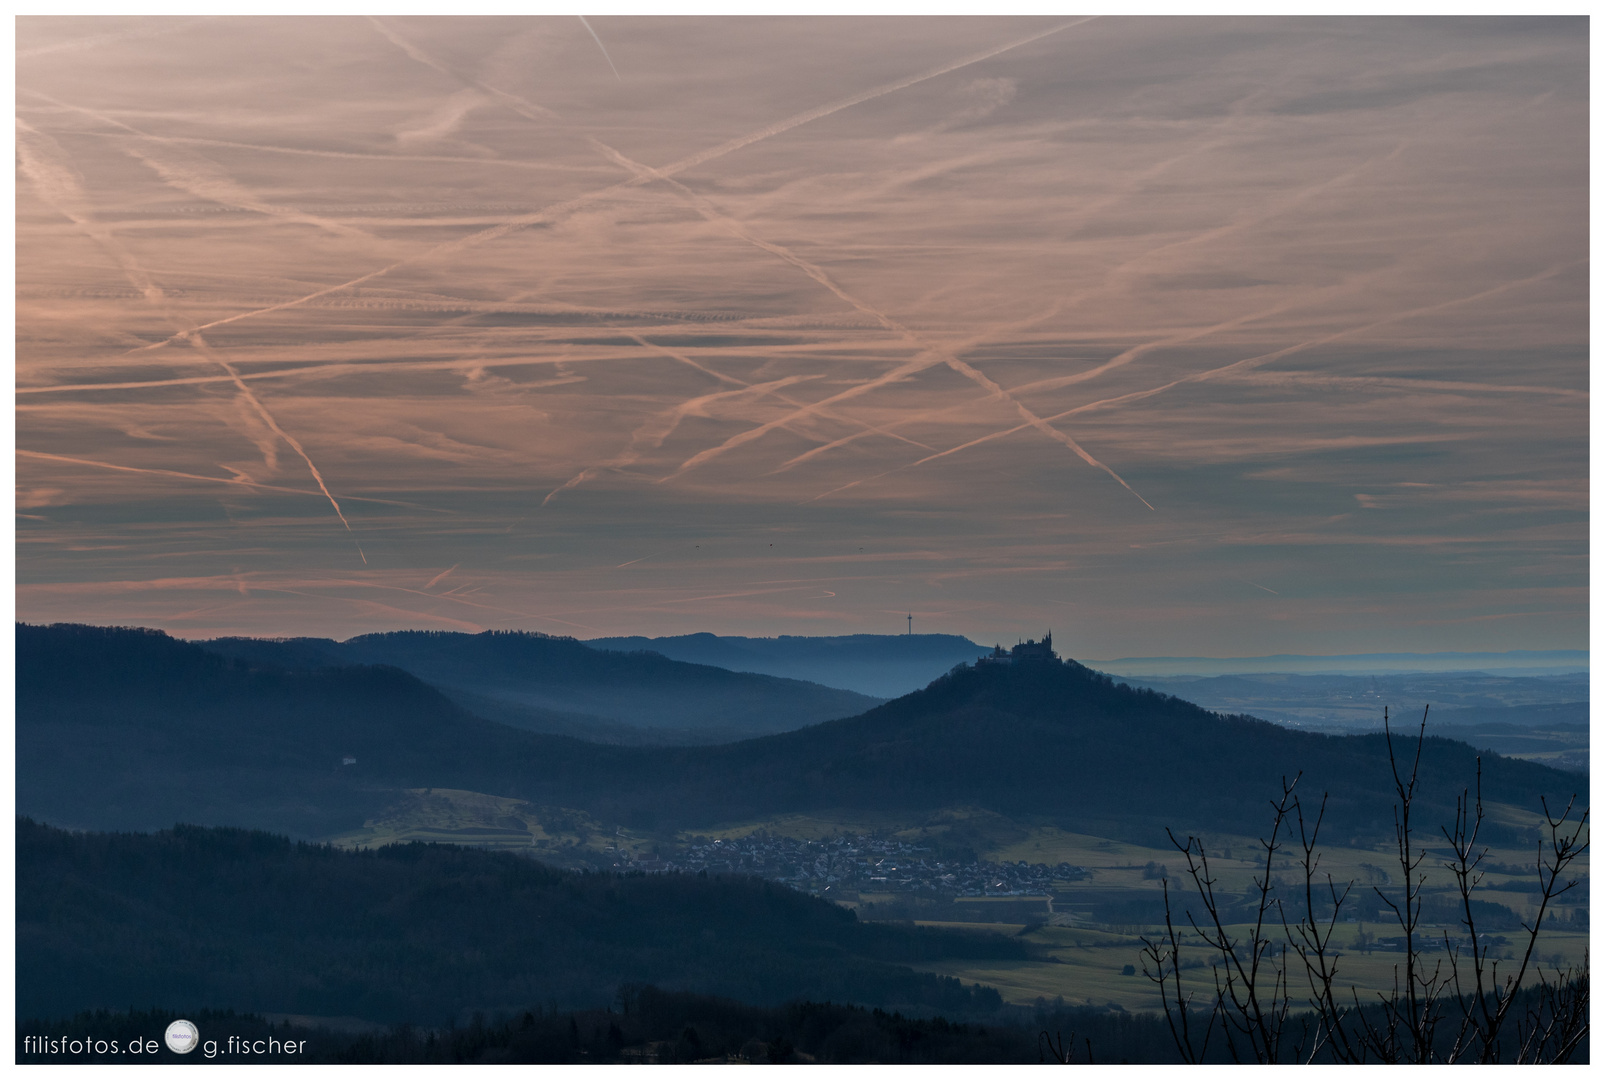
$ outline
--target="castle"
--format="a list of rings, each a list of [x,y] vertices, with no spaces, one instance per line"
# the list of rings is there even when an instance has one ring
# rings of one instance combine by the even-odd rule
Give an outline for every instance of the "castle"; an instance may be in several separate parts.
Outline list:
[[[978,658],[977,665],[991,664],[1056,663],[1060,661],[1052,649],[1052,636],[1050,630],[1040,643],[1034,640],[1028,640],[1015,646],[1007,652],[1002,649],[1001,645],[995,645],[994,651],[989,655]]]

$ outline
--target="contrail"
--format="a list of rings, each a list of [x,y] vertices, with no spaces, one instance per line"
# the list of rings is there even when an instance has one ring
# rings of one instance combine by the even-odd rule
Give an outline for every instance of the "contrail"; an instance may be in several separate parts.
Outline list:
[[[600,38],[583,15],[579,15],[578,18],[586,28],[598,45],[618,81],[622,82],[622,78],[612,60]]]
[[[1293,307],[1310,302],[1307,297],[1293,299],[1209,326],[1189,328],[1127,349],[1094,368],[1066,376],[1058,376],[1012,387],[1010,393],[1016,395],[1048,391],[1083,382],[1130,363],[1143,355],[1156,349],[1180,344],[1274,315]],[[833,443],[814,448],[782,464],[775,472],[782,471],[849,442],[858,436],[848,436]],[[994,399],[997,395],[990,395],[956,406],[899,420],[898,425],[945,414],[956,408],[972,408]],[[1356,287],[1356,282],[1350,281],[1320,291],[1321,295],[1347,292]],[[866,479],[876,479],[889,473],[882,473]],[[1023,425],[1003,434],[1025,429]]]
[[[1232,372],[1253,369],[1289,355],[1432,312],[1485,299],[1513,289],[1540,282],[1581,263],[1575,262],[1558,264],[1534,275],[1500,284],[1473,294],[1399,312],[1365,324],[1351,327],[1304,341],[1288,347],[1180,378],[1157,387],[1088,403],[1055,415],[1062,417],[1151,397],[1182,385],[1210,380]]]
[[[1172,243],[1146,250],[1113,271],[1112,276],[1131,272],[1131,268],[1163,252],[1210,241],[1272,219],[1330,189],[1349,181],[1379,161],[1390,161],[1404,151],[1406,144],[1401,143],[1387,154],[1360,163],[1338,175],[1299,191],[1272,206],[1234,221]],[[1304,301],[1295,298],[1276,305],[1201,329],[1186,331],[1128,349],[1098,366],[1076,374],[1037,382],[1015,389],[1032,391],[1056,389],[1095,379],[1110,371],[1124,366],[1154,349],[1212,334],[1279,313]]]
[[[314,378],[400,370],[409,372],[430,371],[450,371],[465,372],[474,368],[518,367],[531,366],[531,361],[523,355],[504,359],[463,359],[443,361],[316,361],[294,367],[241,373],[239,377],[244,380],[291,379],[299,377]],[[40,394],[73,393],[214,384],[233,381],[228,374],[121,382],[56,384],[14,388],[14,394],[24,396]],[[575,375],[519,384],[526,388],[544,388],[584,380],[584,376]],[[545,361],[550,364],[566,361]]]
[[[591,479],[607,468],[620,468],[635,463],[640,457],[637,447],[644,440],[650,440],[651,447],[659,447],[678,426],[680,420],[704,403],[737,396],[743,391],[761,389],[796,409],[804,408],[803,403],[778,391],[782,388],[808,378],[817,378],[823,376],[794,376],[758,386],[714,370],[677,351],[666,348],[636,333],[627,333],[629,337],[643,347],[682,363],[721,382],[737,386],[740,390],[699,396],[680,403],[664,413],[653,416],[660,423],[654,428],[648,421],[634,432],[626,449],[602,465],[588,467],[548,494],[541,502],[543,507],[557,495]],[[928,451],[934,449],[917,441],[847,415],[821,410],[821,415],[841,422],[859,425],[863,430],[858,434],[879,434]]]
[[[167,20],[135,29],[96,35],[18,51],[16,59],[25,59],[61,51],[91,49],[103,44],[154,37],[189,29],[198,24],[216,19],[222,16],[203,16],[180,20]]]
[[[115,118],[86,107],[63,101],[36,90],[19,88],[25,93],[121,130],[147,145],[147,150],[127,148],[128,153],[154,170],[169,184],[198,197],[294,222],[313,226],[341,236],[375,240],[373,235],[360,229],[295,209],[262,202],[213,161],[193,152],[169,148],[176,156],[164,157],[149,152],[148,144],[166,145],[169,139],[143,131]]]
[[[655,418],[660,420],[656,430],[649,430],[653,426],[645,423],[632,435],[631,442],[623,451],[602,465],[588,467],[548,494],[542,501],[542,507],[550,502],[555,496],[580,484],[600,473],[603,469],[625,467],[639,460],[641,448],[648,444],[658,446],[674,431],[685,416],[698,414],[698,410],[705,404],[739,396],[752,396],[757,399],[784,387],[809,379],[823,377],[794,375],[763,384],[748,384],[739,388],[700,396],[681,403]]]
[[[517,610],[491,604],[478,603],[450,594],[432,594],[420,590],[368,581],[344,579],[333,579],[327,582],[315,582],[320,585],[331,584],[401,592],[426,597],[433,600],[446,599],[466,606],[548,621],[594,631],[595,627],[551,616]],[[259,591],[273,591],[267,587],[253,585]]]
[[[1233,103],[1226,117],[1209,132],[1195,140],[1194,145],[1131,176],[1116,190],[1077,211],[1076,218],[1083,219],[1119,202],[1147,181],[1156,178],[1180,162],[1229,142],[1224,133],[1238,123],[1249,105],[1267,92],[1260,87]],[[779,473],[862,438],[862,433],[856,433],[811,449],[783,463],[770,474]],[[1071,377],[1072,382],[1093,377],[1114,366],[1129,362],[1150,349],[1186,339],[1176,338],[1142,345],[1121,354],[1099,369]],[[945,409],[896,421],[892,426],[900,426],[950,411]],[[1117,274],[1156,251],[1175,245],[1168,244],[1143,253],[1113,272]],[[1052,388],[1039,383],[1015,388],[1010,393]],[[1055,311],[1073,302],[1067,298],[1055,307]],[[965,406],[979,405],[990,399],[990,395]],[[1222,324],[1200,332],[1207,333],[1227,327]]]
[[[1053,390],[1092,380],[1128,364],[1154,350],[1207,336],[1274,315],[1306,301],[1296,298],[1206,327],[1189,329],[1129,348],[1095,367],[1071,375],[1042,380],[1013,388],[1015,394]],[[1343,173],[1297,192],[1273,206],[1235,221],[1143,252],[1113,271],[1113,276],[1130,272],[1131,268],[1161,252],[1205,242],[1267,221],[1305,202],[1319,194],[1352,179],[1377,162],[1391,160],[1403,152],[1406,144],[1401,143],[1388,154],[1359,163]],[[1353,282],[1337,288],[1340,292],[1353,288]]]
[[[944,65],[793,116],[662,167],[657,171],[669,177],[834,113],[985,60],[1097,18],[1090,16],[1062,23]],[[400,268],[442,255],[469,249],[649,182],[647,178],[635,177],[510,220],[464,238],[448,241],[353,279],[317,290],[298,298],[233,315],[191,328],[198,331],[296,307],[339,291],[358,286]],[[500,100],[520,101],[504,92],[453,73],[431,59],[419,59],[429,66],[496,95]],[[411,55],[424,56],[375,20],[380,32]],[[163,347],[182,339],[183,332],[132,351],[145,351]]]
[[[366,153],[321,149],[315,149],[243,142],[196,136],[164,135],[165,142],[222,147],[267,153],[326,158],[355,159],[370,162],[391,162],[414,161],[499,166],[547,171],[553,167],[550,163],[503,158],[489,158],[443,155]],[[111,137],[102,133],[84,132],[81,134]]]
[[[1126,365],[1154,350],[1181,344],[1229,330],[1276,315],[1307,302],[1305,298],[1296,297],[1274,305],[1208,326],[1189,328],[1127,349],[1095,367],[1070,375],[1041,380],[1015,387],[1015,393],[1054,390],[1088,381]]]
[[[660,600],[660,604],[676,604],[718,599],[735,598],[742,598],[751,596],[772,595],[795,591],[803,591],[819,586],[809,585],[801,585],[788,588],[758,590]]]
[[[189,336],[192,347],[226,371],[254,408],[262,420],[299,455],[308,468],[319,488],[330,503],[347,532],[353,534],[353,541],[365,566],[367,560],[337,500],[327,486],[322,475],[299,441],[284,430],[240,376],[235,367],[214,353],[198,332],[192,332]]]
[[[81,188],[65,165],[41,157],[49,150],[21,137],[23,130],[33,137],[33,142],[54,144],[54,140],[18,119],[19,135],[17,146],[24,172],[32,180],[43,198],[81,229],[113,257],[135,287],[174,324],[179,323],[167,305],[167,295],[142,268],[111,231],[73,207],[82,202]],[[222,367],[268,427],[287,442],[302,459],[356,546],[365,566],[367,560],[338,502],[329,490],[321,474],[298,441],[283,430],[232,365],[213,352],[197,331],[181,333],[201,355]]]
[[[156,468],[121,465],[107,462],[29,450],[19,448],[14,451],[16,455],[43,460],[47,460],[124,472],[165,476],[182,479],[249,487],[255,489],[305,496],[315,494],[309,490],[262,483],[244,476],[220,477]],[[453,512],[400,501],[347,495],[346,500],[398,506],[449,515]]]
[[[1050,319],[1063,309],[1063,300],[1055,302],[1036,314],[1026,318],[996,324],[956,342],[947,351],[960,355],[976,346],[995,339],[1005,333],[1016,333]],[[776,467],[769,475],[777,474],[862,438],[865,434],[860,432],[811,448]],[[968,409],[992,399],[990,394],[985,397],[942,409],[926,412],[894,421],[889,427],[900,427],[922,420],[945,415],[960,408]],[[885,433],[896,436],[888,429]]]
[[[671,548],[634,559],[618,565],[613,568],[623,568],[674,550],[675,549]]]
[[[741,224],[680,182],[631,159],[593,138],[591,142],[621,166],[665,183],[681,194],[704,218],[725,228],[741,239],[790,263],[842,300],[879,322],[884,328],[920,348],[923,356],[933,357],[927,362],[911,361],[897,370],[905,375],[914,371],[903,371],[916,363],[915,372],[942,363],[987,389],[991,396],[1008,401],[1029,425],[1068,448],[1088,464],[1107,473],[1153,511],[1154,507],[1111,468],[1091,455],[1070,436],[1050,426],[995,382],[952,352],[926,342],[918,334],[840,287],[823,269],[783,247],[755,236]],[[850,393],[846,391],[830,399],[798,410],[791,417],[756,427],[688,459],[673,473],[657,482],[665,482],[786,422],[814,412]]]
[[[429,589],[448,576],[460,566],[460,563],[454,565],[437,575],[422,587],[426,590]]]
[[[1274,385],[1297,383],[1363,389],[1368,388],[1413,391],[1441,391],[1449,393],[1475,393],[1520,394],[1585,399],[1591,397],[1588,391],[1557,387],[1422,379],[1382,376],[1346,376],[1307,371],[1257,372],[1240,376],[1234,381]]]
[[[501,90],[472,77],[464,75],[432,57],[384,24],[381,20],[373,16],[368,16],[368,20],[381,34],[416,61],[434,70],[496,97],[527,119],[539,121],[555,121],[561,119],[556,112]]]
[[[633,332],[626,335],[642,346],[682,363],[715,379],[742,387],[748,387],[752,384],[716,371],[675,350],[668,348]],[[877,434],[927,450],[932,449],[924,444],[858,418],[839,413],[821,411],[821,415],[840,422],[858,425],[863,429],[859,434]],[[771,395],[795,407],[801,407],[802,403],[784,394],[776,393]]]
[[[858,94],[791,117],[699,153],[660,170],[668,175],[673,175],[763,140],[842,110],[966,67],[1066,30],[1095,20],[1100,16],[1089,16],[1068,21],[927,71],[864,91]]]
[[[1410,318],[1455,306],[1478,301],[1517,288],[1545,280],[1587,260],[1578,260],[1557,265],[1532,276],[1504,283],[1476,293],[1396,313],[1375,321],[1304,341],[1278,350],[1184,377],[1156,387],[1084,404],[1046,418],[1050,422],[1092,410],[1112,407],[1155,396],[1181,385],[1205,381],[1236,371],[1255,368],[1286,356]],[[1006,430],[994,432],[917,461],[833,488],[809,501],[815,501],[849,488],[1025,430],[1030,424],[1021,424]]]
[[[1260,225],[1281,215],[1336,187],[1346,184],[1377,164],[1395,160],[1408,146],[1408,142],[1401,142],[1388,152],[1362,161],[1339,174],[1294,192],[1270,205],[1213,228],[1145,251],[1114,270],[1111,277],[1129,273],[1136,265],[1177,249],[1205,243]]]

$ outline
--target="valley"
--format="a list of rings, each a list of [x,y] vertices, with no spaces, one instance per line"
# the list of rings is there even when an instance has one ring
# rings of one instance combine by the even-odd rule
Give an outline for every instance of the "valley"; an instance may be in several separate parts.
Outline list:
[[[663,837],[625,829],[606,829],[584,814],[459,792],[411,792],[405,809],[332,841],[342,847],[421,840],[529,853],[544,861],[591,871],[660,874],[733,873],[762,877],[853,910],[861,920],[996,934],[1030,944],[1033,956],[984,962],[946,961],[915,965],[918,969],[996,988],[1007,1003],[1028,1007],[1047,1002],[1144,1012],[1157,1007],[1156,988],[1141,975],[1143,939],[1164,934],[1162,878],[1170,877],[1176,923],[1198,907],[1179,851],[1016,821],[973,807],[953,807],[925,818],[857,814],[794,815]],[[1340,884],[1354,882],[1352,898],[1334,936],[1346,983],[1380,993],[1390,988],[1402,949],[1399,927],[1374,890],[1396,897],[1400,878],[1396,851],[1384,842],[1361,847],[1322,846],[1320,870]],[[1485,861],[1491,871],[1477,892],[1482,931],[1493,936],[1494,956],[1519,961],[1520,920],[1532,918],[1538,881],[1531,848],[1491,846]],[[1574,867],[1581,884],[1549,911],[1538,957],[1549,971],[1584,963],[1588,952],[1589,862],[1586,853]],[[1428,957],[1442,956],[1441,939],[1463,940],[1452,876],[1443,865],[1442,837],[1422,837],[1430,856],[1423,865],[1425,918],[1418,932],[1429,941]],[[1212,833],[1204,837],[1218,891],[1241,897],[1265,865],[1262,843],[1256,836]],[[1273,870],[1280,892],[1290,898],[1301,878],[1285,848]],[[1538,815],[1496,805],[1488,810],[1525,829],[1537,829]],[[1199,980],[1208,972],[1202,943],[1193,937],[1192,957]],[[1246,936],[1248,924],[1227,924],[1231,934]]]
[[[874,1006],[890,1001],[960,1017],[1018,1008],[1135,1013],[1158,1008],[1157,988],[1142,975],[1144,942],[1164,933],[1166,883],[1178,927],[1201,912],[1167,829],[1202,842],[1227,928],[1245,932],[1270,797],[1293,774],[1311,814],[1324,795],[1320,873],[1353,887],[1333,934],[1346,986],[1385,993],[1402,952],[1388,904],[1403,879],[1393,847],[1388,744],[1379,734],[1332,736],[1211,710],[1147,688],[1124,685],[1035,645],[950,671],[918,691],[851,716],[739,741],[706,745],[628,745],[522,729],[476,715],[451,695],[394,664],[357,663],[319,643],[186,643],[149,631],[19,626],[19,811],[45,823],[157,836],[161,844],[201,844],[211,860],[239,858],[230,829],[271,829],[314,847],[253,833],[246,864],[271,891],[296,874],[328,872],[377,904],[377,879],[420,857],[463,880],[521,865],[566,880],[628,883],[629,901],[596,926],[575,912],[574,933],[593,936],[613,967],[569,968],[562,993],[577,1007],[615,980],[637,978],[759,1002],[805,991]],[[1430,960],[1465,933],[1437,828],[1481,770],[1487,849],[1475,916],[1494,957],[1509,959],[1539,892],[1534,856],[1543,799],[1556,809],[1581,790],[1579,776],[1445,739],[1428,722],[1415,807],[1422,879],[1420,936]],[[691,903],[685,890],[710,889],[700,905],[801,903],[804,923],[831,911],[857,928],[830,948],[855,957],[849,982],[823,980],[811,939],[754,939],[749,949],[780,949],[767,990],[710,967],[687,982],[686,943],[718,927],[648,920],[665,952],[650,960],[637,911]],[[717,670],[624,652],[589,660],[577,643],[520,634],[488,639],[441,635],[404,641],[394,660],[433,641],[493,660],[510,682],[605,686],[616,704],[633,677],[639,701],[676,684],[719,685]],[[382,988],[381,963],[348,991],[307,991],[276,1012],[390,1022],[416,1008]],[[1549,909],[1538,957],[1545,971],[1585,962],[1589,904],[1587,854],[1569,868],[1580,883]],[[1296,910],[1301,881],[1286,834],[1272,870],[1273,899]],[[76,965],[56,933],[27,920],[32,964]],[[362,936],[349,929],[311,952],[308,963],[340,965]],[[465,1010],[498,1000],[465,982],[440,1007]],[[1183,977],[1204,987],[1208,957],[1192,932]],[[137,920],[125,929],[138,940],[167,931]],[[412,918],[442,934],[435,909],[417,908]],[[66,851],[54,834],[34,832],[36,849]],[[38,866],[45,894],[69,887]],[[422,965],[455,965],[445,945]],[[1417,732],[1406,724],[1394,737],[1409,752]],[[184,877],[151,879],[154,898]],[[108,897],[119,887],[109,879],[86,887]],[[527,948],[558,948],[540,931]],[[130,959],[125,986],[143,985]],[[566,654],[597,666],[564,667]]]

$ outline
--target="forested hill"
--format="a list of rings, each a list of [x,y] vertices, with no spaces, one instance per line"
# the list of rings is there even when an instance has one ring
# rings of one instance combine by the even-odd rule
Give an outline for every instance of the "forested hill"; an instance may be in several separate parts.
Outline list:
[[[493,631],[478,634],[426,631],[406,631],[359,636],[343,642],[313,638],[278,640],[227,638],[197,643],[210,651],[251,662],[300,669],[359,664],[394,666],[419,677],[470,708],[488,701],[580,717],[558,727],[542,717],[499,708],[496,718],[517,725],[584,736],[583,716],[644,729],[714,732],[731,740],[798,728],[825,720],[854,715],[879,703],[879,698],[799,680],[683,662],[649,651],[622,652],[594,649],[575,640],[536,633]]]
[[[157,631],[65,625],[17,627],[17,803],[20,812],[79,829],[155,829],[181,822],[266,827],[309,838],[354,828],[391,799],[396,788],[436,785],[492,791],[509,786],[520,771],[502,764],[589,746],[572,740],[531,735],[474,717],[410,674],[387,667],[348,667],[293,671],[217,655]]]
[[[1249,717],[1221,716],[1179,699],[1119,684],[1075,662],[961,668],[926,688],[855,717],[773,737],[708,750],[658,781],[674,790],[660,800],[685,816],[740,818],[829,807],[915,810],[967,802],[1018,817],[1045,819],[1099,835],[1137,835],[1159,840],[1164,824],[1181,830],[1261,832],[1267,819],[1268,801],[1280,792],[1280,778],[1305,773],[1300,788],[1307,797],[1329,792],[1328,837],[1391,837],[1393,790],[1386,740],[1380,735],[1343,737],[1296,731]],[[1477,752],[1463,743],[1429,737],[1422,756],[1419,821],[1450,820],[1456,794],[1475,781]],[[1584,779],[1536,764],[1486,755],[1483,764],[1483,797],[1537,810],[1541,795],[1564,804]],[[1413,750],[1418,714],[1398,724]]]
[[[607,1004],[622,983],[654,982],[666,988],[723,994],[761,1005],[808,997],[954,1016],[998,1010],[998,992],[911,970],[907,964],[948,959],[1021,960],[1031,949],[1013,938],[859,922],[850,911],[779,885],[745,877],[587,874],[558,871],[516,856],[434,845],[399,845],[368,852],[344,852],[258,832],[184,827],[151,835],[73,834],[21,820],[17,821],[17,1010],[19,1017],[62,1017],[93,1008],[163,1007],[187,1010],[208,1007],[437,1025],[466,1021],[470,1013]]]
[[[399,788],[450,787],[586,810],[603,821],[662,828],[702,827],[790,812],[858,809],[915,813],[968,804],[1100,835],[1163,838],[1163,829],[1258,834],[1282,777],[1305,771],[1304,792],[1331,791],[1327,837],[1391,837],[1393,794],[1382,736],[1324,736],[1241,717],[1222,717],[1177,699],[1123,686],[1075,663],[963,668],[921,690],[857,716],[765,738],[715,747],[625,748],[519,731],[474,717],[403,671],[369,667],[291,671],[227,659],[156,632],[72,627],[18,627],[17,809],[60,824],[97,828],[153,828],[179,821],[268,827],[313,837],[356,827]],[[1464,744],[1431,738],[1423,754],[1420,821],[1448,821],[1455,795],[1476,776],[1475,752]],[[1485,799],[1536,809],[1541,794],[1564,802],[1580,779],[1539,765],[1489,756],[1482,769]]]

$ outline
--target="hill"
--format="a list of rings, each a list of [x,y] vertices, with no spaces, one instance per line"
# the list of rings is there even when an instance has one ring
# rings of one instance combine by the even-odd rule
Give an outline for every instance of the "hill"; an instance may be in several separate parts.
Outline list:
[[[948,958],[1023,959],[1031,949],[1012,938],[858,922],[852,912],[774,884],[747,877],[587,874],[556,871],[529,859],[448,846],[411,844],[351,853],[259,832],[183,827],[155,834],[73,834],[21,819],[17,822],[17,1012],[22,1017],[59,1018],[90,1009],[156,1005],[187,1010],[207,1007],[431,1025],[465,1021],[472,1012],[507,1013],[534,1006],[598,1006],[611,1002],[620,984],[644,982],[771,1005],[802,997],[954,1016],[997,1010],[997,992],[914,971],[906,964]]]
[[[783,731],[862,712],[881,699],[794,679],[739,672],[699,663],[685,663],[654,653],[595,650],[575,640],[536,633],[492,631],[475,635],[449,632],[405,631],[361,636],[343,642],[312,638],[272,640],[227,637],[198,643],[210,652],[254,663],[301,670],[354,665],[386,665],[409,672],[470,709],[515,727],[611,742],[707,743]]]
[[[679,661],[804,680],[883,698],[895,698],[922,687],[960,663],[970,662],[989,650],[957,635],[856,635],[817,637],[783,635],[772,638],[752,638],[701,633],[670,637],[617,637],[593,639],[585,643],[594,648],[618,651],[650,650]]]
[[[1098,835],[1156,839],[1167,823],[1179,829],[1257,834],[1281,777],[1304,772],[1304,791],[1331,791],[1327,834],[1337,839],[1391,836],[1393,790],[1385,739],[1380,735],[1335,736],[1289,729],[1247,716],[1222,716],[1176,698],[1126,687],[1073,662],[1005,666],[985,664],[957,670],[923,689],[855,717],[776,736],[710,749],[664,771],[650,797],[684,817],[749,819],[832,806],[880,810],[927,810],[960,802],[982,806],[1015,818],[1053,822]],[[1578,789],[1579,777],[1538,765],[1494,756],[1483,762],[1484,798],[1536,809],[1541,794],[1564,799]],[[1476,775],[1476,751],[1462,743],[1429,737],[1423,754],[1421,812],[1448,820],[1455,797]],[[1413,736],[1417,716],[1400,725]]]
[[[1305,771],[1304,791],[1331,791],[1327,835],[1335,841],[1391,836],[1393,790],[1382,736],[1333,736],[1289,729],[1248,717],[1222,716],[1172,697],[1121,685],[1074,662],[964,667],[919,691],[856,716],[790,732],[721,746],[644,748],[601,745],[517,730],[471,715],[413,676],[393,668],[361,667],[290,671],[223,657],[154,631],[18,626],[17,810],[60,824],[97,828],[153,828],[179,821],[275,828],[300,836],[325,836],[355,828],[404,788],[447,787],[584,810],[600,821],[669,831],[829,808],[919,813],[961,804],[1087,833],[1163,842],[1163,829],[1257,834],[1281,777]],[[1581,780],[1541,765],[1492,756],[1483,762],[1484,798],[1535,809],[1542,794],[1565,801]],[[1447,821],[1455,797],[1476,773],[1476,751],[1462,743],[1429,738],[1422,766],[1421,819]]]
[[[65,625],[17,627],[17,796],[19,811],[78,829],[154,829],[178,822],[262,826],[308,838],[359,826],[401,786],[444,785],[447,774],[478,784],[509,783],[511,775],[495,776],[496,762],[530,752],[532,736],[469,714],[414,677],[394,668],[352,667],[293,671],[227,658],[155,631]]]

